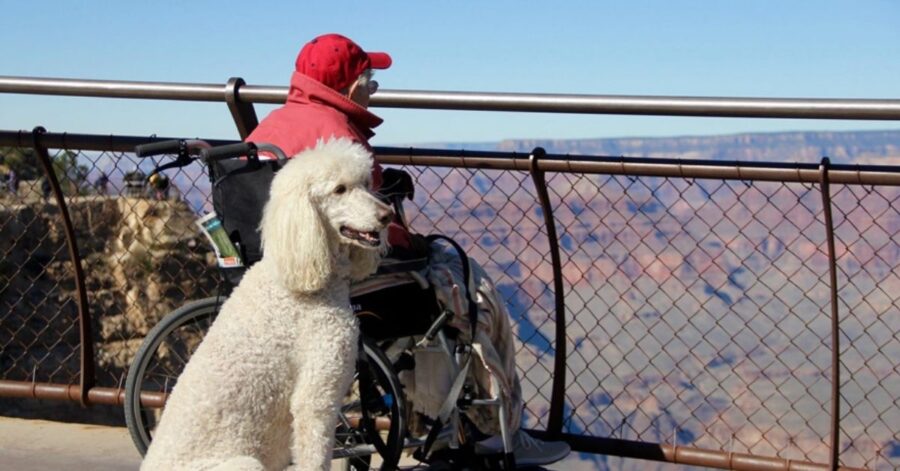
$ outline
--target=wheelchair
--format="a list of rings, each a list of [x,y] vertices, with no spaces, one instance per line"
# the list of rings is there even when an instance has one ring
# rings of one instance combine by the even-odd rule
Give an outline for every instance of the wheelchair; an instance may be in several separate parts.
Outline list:
[[[515,465],[511,450],[510,433],[505,427],[505,406],[499,398],[475,399],[466,380],[473,361],[471,345],[458,342],[456,333],[447,324],[455,313],[441,305],[423,273],[428,268],[428,245],[441,238],[459,252],[468,281],[468,258],[452,240],[439,236],[420,239],[417,250],[388,254],[374,275],[351,288],[351,304],[360,322],[361,346],[353,383],[340,410],[335,432],[334,459],[344,459],[348,469],[395,469],[404,451],[411,451],[419,462],[440,462],[453,467],[514,469]],[[286,158],[277,147],[265,144],[242,143],[212,148],[205,142],[180,140],[137,146],[138,157],[175,153],[176,159],[158,167],[150,175],[172,168],[184,166],[199,158],[208,166],[212,191],[213,207],[243,263],[241,267],[219,268],[224,280],[224,294],[188,303],[164,317],[146,336],[131,365],[126,379],[124,408],[127,427],[140,453],[145,454],[166,399],[181,371],[211,325],[230,289],[238,284],[247,266],[262,258],[257,230],[272,178]],[[406,425],[411,415],[398,374],[414,368],[417,351],[441,352],[450,368],[451,388],[436,417],[423,418],[430,427],[426,435],[411,437]],[[477,432],[460,411],[473,405],[499,407],[504,450],[499,456],[477,456],[473,450]],[[413,197],[412,179],[405,172],[386,168],[381,197],[393,205],[401,223],[406,225],[402,202]],[[276,156],[275,160],[261,158],[260,151]]]

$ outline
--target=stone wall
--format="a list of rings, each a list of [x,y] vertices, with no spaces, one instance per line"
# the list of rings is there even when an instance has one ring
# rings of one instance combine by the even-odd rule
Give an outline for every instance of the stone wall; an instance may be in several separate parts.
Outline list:
[[[196,216],[185,203],[179,200],[160,201],[143,198],[90,196],[67,199],[87,280],[88,302],[92,320],[98,386],[117,387],[123,382],[128,367],[143,338],[160,318],[186,301],[207,296],[215,290],[216,276],[208,243],[193,222]],[[0,307],[0,379],[75,384],[79,381],[79,339],[74,273],[67,249],[59,208],[54,202],[30,201],[26,204],[0,205]],[[56,420],[117,421],[118,409],[94,406],[95,412],[83,411],[75,404],[51,404],[47,401],[23,401],[16,399],[0,399],[0,415],[28,416]]]

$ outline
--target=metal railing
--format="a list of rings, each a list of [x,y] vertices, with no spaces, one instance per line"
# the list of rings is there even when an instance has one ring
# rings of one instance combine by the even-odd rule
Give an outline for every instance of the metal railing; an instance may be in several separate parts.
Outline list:
[[[511,309],[522,345],[519,354],[530,426],[567,439],[577,450],[733,469],[813,469],[844,466],[897,467],[900,382],[900,332],[898,262],[900,168],[819,164],[744,163],[615,157],[377,148],[379,162],[406,167],[418,180],[413,227],[453,235],[493,274]],[[4,249],[4,262],[17,269],[0,280],[1,306],[7,310],[0,395],[78,400],[88,403],[121,403],[118,382],[143,331],[170,308],[213,289],[211,270],[186,216],[206,204],[202,167],[172,177],[180,197],[145,194],[115,198],[91,191],[64,195],[71,182],[53,184],[54,199],[3,199],[0,231],[27,234],[29,224],[40,226],[39,237],[20,236]],[[384,91],[372,98],[375,105],[435,108],[659,114],[876,119],[900,119],[900,100],[776,100],[631,98],[538,96],[508,105],[508,95]],[[256,124],[247,100],[277,102],[284,89],[247,86],[235,78],[228,86],[133,83],[0,78],[0,92],[227,101],[242,135]],[[46,149],[76,150],[74,162],[89,162],[86,179],[107,171],[117,195],[134,146],[150,138],[56,134],[37,132],[0,132],[0,146],[35,149],[42,161],[51,160]],[[182,256],[153,281],[167,296],[144,294],[136,284],[155,275],[154,259],[134,260],[156,242],[133,235],[104,234],[121,247],[89,247],[63,261],[59,244],[71,240],[88,247],[86,235],[104,231],[96,217],[123,218],[155,214],[169,251]],[[144,265],[148,278],[97,280],[102,257],[118,259],[130,269]],[[54,235],[47,221],[66,217],[61,208],[69,207],[74,230]],[[28,310],[62,323],[58,328],[29,328]],[[125,298],[109,300],[106,284],[124,283]],[[62,303],[49,306],[33,290],[54,292]],[[71,334],[72,315],[81,321],[78,340]],[[82,287],[89,303],[70,304]],[[62,353],[45,354],[46,346],[65,345]],[[18,340],[21,356],[5,364]],[[30,256],[9,262],[13,252]],[[45,170],[51,183],[60,172]],[[50,278],[56,286],[36,286]],[[79,348],[80,366],[72,364]],[[74,267],[89,266],[80,276]]]
[[[750,98],[714,97],[636,96],[504,93],[391,90],[383,89],[372,96],[371,105],[375,107],[453,110],[649,115],[828,119],[879,120],[900,120],[900,100]],[[180,100],[222,102],[226,95],[239,95],[238,102],[283,104],[287,96],[287,87],[245,85],[242,79],[234,78],[226,84],[209,84],[90,80],[0,76],[0,93],[12,93],[142,99]]]

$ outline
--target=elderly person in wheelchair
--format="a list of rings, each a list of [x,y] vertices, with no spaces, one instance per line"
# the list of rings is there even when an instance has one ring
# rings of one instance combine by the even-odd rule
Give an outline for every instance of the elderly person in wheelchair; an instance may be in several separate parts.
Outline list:
[[[466,413],[468,419],[486,438],[476,445],[477,452],[494,453],[512,449],[517,465],[542,465],[562,459],[570,450],[564,442],[542,442],[520,430],[523,407],[520,384],[515,365],[515,346],[505,303],[482,268],[459,251],[453,241],[431,240],[411,234],[407,228],[400,203],[404,198],[412,198],[413,182],[406,173],[390,169],[384,171],[376,162],[373,170],[373,187],[398,207],[396,220],[389,226],[388,241],[392,249],[380,272],[397,272],[375,277],[354,288],[355,296],[375,296],[386,287],[409,284],[411,276],[423,287],[428,286],[445,311],[447,328],[457,333],[456,344],[472,346],[477,360],[470,363],[466,394],[494,399],[504,407],[470,407]],[[382,120],[367,109],[370,95],[376,91],[378,84],[372,78],[373,69],[386,69],[392,64],[388,54],[366,52],[350,39],[336,34],[327,34],[316,38],[305,45],[297,57],[286,103],[269,114],[245,140],[252,142],[275,144],[290,157],[313,146],[321,139],[347,137],[368,147],[368,140]],[[445,357],[430,355],[422,348],[416,350],[414,367],[399,374],[415,410],[433,419],[446,412],[443,404],[453,388]],[[381,328],[398,329],[397,325],[368,320],[364,312],[359,314],[363,333]],[[398,298],[394,293],[389,301],[395,303]]]

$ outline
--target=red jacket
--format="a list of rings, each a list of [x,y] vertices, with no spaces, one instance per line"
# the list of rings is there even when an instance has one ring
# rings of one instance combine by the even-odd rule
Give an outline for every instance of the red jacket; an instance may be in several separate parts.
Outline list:
[[[381,124],[383,120],[343,95],[327,86],[305,75],[293,72],[287,101],[283,106],[271,112],[246,139],[247,141],[273,144],[281,148],[289,158],[304,150],[314,147],[319,139],[347,137],[373,151],[367,140],[374,135],[373,128]],[[399,224],[393,223],[389,226],[388,245],[410,248],[410,234]],[[382,167],[375,162],[372,171],[374,189],[380,188],[382,181]]]

